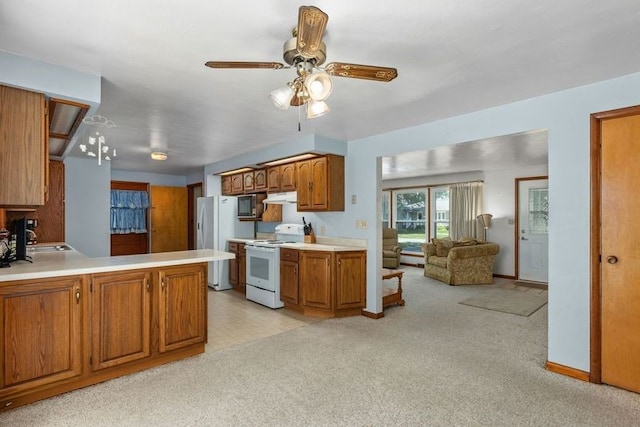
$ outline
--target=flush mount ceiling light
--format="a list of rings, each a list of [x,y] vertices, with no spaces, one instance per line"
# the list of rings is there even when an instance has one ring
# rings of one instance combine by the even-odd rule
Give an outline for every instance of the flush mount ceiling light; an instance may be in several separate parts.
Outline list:
[[[397,70],[393,68],[336,62],[320,67],[326,61],[326,46],[322,39],[328,20],[328,15],[315,6],[301,6],[299,10],[298,25],[292,32],[293,37],[284,44],[283,60],[290,66],[277,62],[254,62],[212,61],[206,62],[206,66],[216,69],[279,69],[295,67],[298,76],[292,81],[270,93],[271,99],[276,107],[285,111],[291,106],[306,107],[306,117],[310,119],[323,115],[330,110],[325,101],[332,92],[332,82],[330,76],[363,79],[384,82],[388,82],[397,77]]]
[[[167,153],[158,151],[153,151],[155,152],[151,152],[151,158],[154,160],[163,161],[167,159],[168,158]]]

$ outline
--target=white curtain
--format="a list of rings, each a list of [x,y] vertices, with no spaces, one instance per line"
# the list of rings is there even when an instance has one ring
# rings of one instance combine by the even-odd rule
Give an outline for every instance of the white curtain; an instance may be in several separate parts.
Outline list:
[[[476,218],[483,210],[483,182],[470,182],[453,184],[449,187],[450,231],[450,237],[454,240],[458,240],[463,237],[468,236],[472,237],[478,240],[483,240],[483,229],[479,225]]]

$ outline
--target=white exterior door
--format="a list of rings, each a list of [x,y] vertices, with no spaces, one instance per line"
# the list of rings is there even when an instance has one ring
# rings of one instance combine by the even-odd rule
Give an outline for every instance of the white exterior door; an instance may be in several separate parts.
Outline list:
[[[527,281],[548,282],[548,224],[549,216],[548,193],[548,179],[536,179],[534,180],[518,180],[518,206],[518,222],[519,226],[518,235],[519,248],[518,255],[518,279]]]

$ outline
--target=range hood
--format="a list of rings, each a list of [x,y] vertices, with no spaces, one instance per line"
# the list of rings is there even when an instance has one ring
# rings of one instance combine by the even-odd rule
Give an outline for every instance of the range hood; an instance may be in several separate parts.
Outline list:
[[[284,192],[280,193],[273,193],[267,194],[267,198],[263,200],[263,203],[268,204],[288,204],[293,203],[293,204],[297,203],[297,192]]]

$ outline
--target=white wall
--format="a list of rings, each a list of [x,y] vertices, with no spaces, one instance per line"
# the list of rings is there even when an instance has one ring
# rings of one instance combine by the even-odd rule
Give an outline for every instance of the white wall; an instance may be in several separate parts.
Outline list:
[[[185,187],[187,184],[187,177],[182,175],[172,175],[142,172],[119,170],[111,170],[111,180],[149,183],[150,185],[176,187]]]
[[[104,257],[110,255],[110,162],[105,162],[99,167],[95,159],[88,159],[68,157],[64,162],[65,168],[65,238],[66,242],[84,254],[90,257]]]

